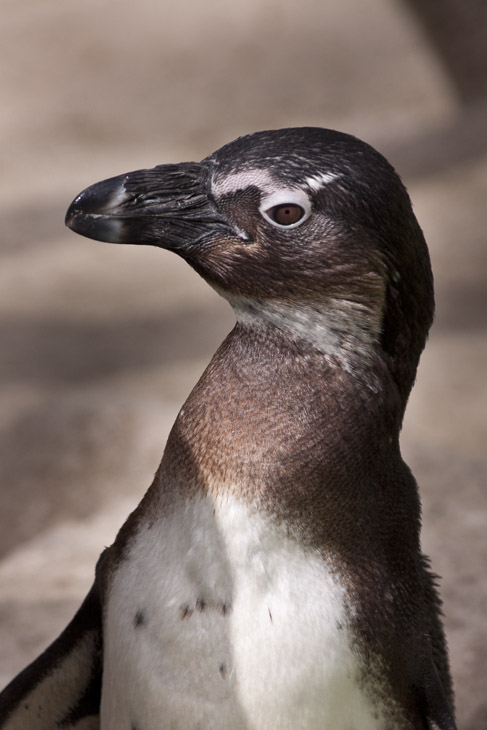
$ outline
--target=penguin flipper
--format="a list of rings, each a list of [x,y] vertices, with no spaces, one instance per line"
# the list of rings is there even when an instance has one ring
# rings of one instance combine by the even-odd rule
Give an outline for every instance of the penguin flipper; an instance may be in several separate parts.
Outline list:
[[[425,730],[457,730],[457,728],[451,708],[432,657],[430,657],[422,674],[421,685],[418,689],[418,701]]]
[[[437,575],[431,572],[429,558],[421,554],[421,566],[423,570],[424,581],[423,586],[426,609],[428,638],[424,643],[425,652],[420,666],[419,679],[417,683],[417,700],[420,708],[425,729],[430,730],[457,730],[454,718],[454,699],[452,683],[448,659],[448,653],[444,630],[442,624],[442,604],[437,587],[439,579]]]
[[[100,725],[99,719],[102,669],[102,634],[101,611],[98,589],[96,581],[80,608],[70,623],[62,633],[38,658],[13,679],[0,695],[0,730],[53,730],[58,727],[67,730],[98,730]]]

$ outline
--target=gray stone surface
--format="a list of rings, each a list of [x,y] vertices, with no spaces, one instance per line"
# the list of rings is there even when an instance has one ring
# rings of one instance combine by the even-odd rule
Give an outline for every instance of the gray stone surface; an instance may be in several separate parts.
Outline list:
[[[310,124],[333,127],[357,134],[388,153],[405,177],[431,249],[437,292],[437,318],[421,366],[403,432],[403,451],[421,486],[424,508],[423,544],[441,576],[460,725],[465,730],[486,728],[487,709],[482,678],[487,657],[486,625],[485,454],[486,432],[485,207],[487,161],[484,146],[469,143],[480,126],[457,104],[448,79],[403,5],[385,0],[293,3],[274,0],[172,4],[147,0],[134,3],[7,0],[0,18],[1,167],[0,204],[0,686],[29,661],[64,627],[90,584],[96,557],[140,498],[156,469],[172,419],[233,319],[227,307],[183,262],[160,250],[102,245],[76,237],[62,227],[65,209],[78,190],[99,179],[154,163],[200,158],[238,134],[263,128]],[[466,141],[461,129],[474,130]]]

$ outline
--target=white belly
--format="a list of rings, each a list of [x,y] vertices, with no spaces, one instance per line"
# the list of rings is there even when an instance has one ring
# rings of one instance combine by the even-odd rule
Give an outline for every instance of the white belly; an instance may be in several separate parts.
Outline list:
[[[384,726],[358,682],[359,661],[352,651],[345,607],[345,592],[323,557],[303,549],[281,531],[233,498],[215,502],[210,497],[190,500],[149,528],[141,528],[110,589],[105,619],[105,648],[101,730],[375,730]]]

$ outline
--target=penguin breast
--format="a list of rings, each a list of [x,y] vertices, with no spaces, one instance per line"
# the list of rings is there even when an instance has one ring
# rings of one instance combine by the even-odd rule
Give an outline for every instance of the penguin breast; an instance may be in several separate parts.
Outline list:
[[[179,501],[155,524],[141,526],[115,576],[108,597],[104,631],[105,643],[102,727],[111,730],[155,728],[159,730],[279,730],[372,730],[383,726],[360,682],[360,657],[354,653],[349,626],[350,604],[331,557],[326,557],[299,544],[276,525],[237,498],[204,496]]]

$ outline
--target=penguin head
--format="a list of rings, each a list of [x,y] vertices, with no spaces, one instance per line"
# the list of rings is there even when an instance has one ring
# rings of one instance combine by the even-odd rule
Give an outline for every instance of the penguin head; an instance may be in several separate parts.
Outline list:
[[[426,244],[401,181],[385,158],[365,143],[349,135],[320,128],[294,128],[253,133],[229,143],[199,163],[163,165],[118,176],[89,187],[74,199],[65,218],[68,226],[82,235],[109,242],[150,244],[173,250],[187,260],[234,308],[243,327],[271,327],[328,357],[347,370],[358,372],[377,357],[385,360],[402,394],[407,398],[433,315],[432,276]]]

